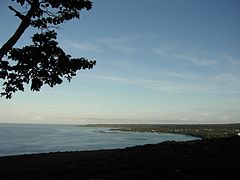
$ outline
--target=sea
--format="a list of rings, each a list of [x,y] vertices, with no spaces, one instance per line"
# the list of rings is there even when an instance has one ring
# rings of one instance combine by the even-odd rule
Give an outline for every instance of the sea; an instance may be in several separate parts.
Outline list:
[[[147,144],[154,144],[159,143],[165,141],[185,141],[194,140],[198,138],[186,135],[177,134],[157,133],[133,132],[127,132],[112,130],[110,128],[94,127],[86,127],[74,125],[64,125],[42,124],[14,124],[0,123],[0,156],[45,153],[54,152],[77,151],[95,150],[106,149],[117,149]]]

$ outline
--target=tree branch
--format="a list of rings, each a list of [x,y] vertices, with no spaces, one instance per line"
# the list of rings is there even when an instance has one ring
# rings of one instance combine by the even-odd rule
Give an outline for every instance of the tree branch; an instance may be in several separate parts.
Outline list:
[[[14,11],[16,13],[15,16],[17,16],[22,20],[26,17],[23,15],[18,11],[11,6],[8,6],[10,10]]]
[[[35,11],[39,6],[39,2],[37,1],[33,1],[35,2],[31,4],[31,7],[27,14],[24,17],[24,18],[15,32],[9,40],[1,47],[0,52],[0,62],[5,54],[6,55],[9,50],[11,50],[16,43],[22,35],[26,29],[30,26],[30,22],[33,15]],[[16,13],[16,10],[12,8],[13,9],[9,8],[12,10]]]

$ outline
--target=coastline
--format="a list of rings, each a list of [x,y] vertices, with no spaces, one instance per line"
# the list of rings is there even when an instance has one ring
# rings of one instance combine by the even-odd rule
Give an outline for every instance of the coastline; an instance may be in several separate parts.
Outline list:
[[[180,129],[191,131],[197,128],[205,133],[207,127],[216,130],[211,130],[210,136],[202,138],[198,140],[175,142],[177,141],[167,141],[156,144],[150,144],[142,145],[120,149],[85,151],[80,151],[58,152],[35,154],[8,156],[0,157],[0,180],[28,179],[41,180],[39,179],[52,180],[66,180],[70,179],[97,180],[145,179],[197,179],[233,179],[239,175],[240,167],[240,136],[227,134],[224,132],[237,132],[238,124],[232,124],[230,125],[204,125],[87,125],[89,126],[113,128],[113,130],[121,130],[118,128],[123,127],[122,131],[132,131],[162,133],[161,131],[174,131]],[[221,133],[216,138],[216,132]]]
[[[0,126],[1,137],[0,142],[0,156],[4,156],[13,155],[45,153],[51,152],[80,151],[84,151],[104,149],[116,149],[128,147],[132,147],[136,145],[152,144],[156,144],[167,140],[184,141],[193,140],[198,138],[189,136],[172,134],[162,133],[164,134],[154,133],[123,132],[117,131],[111,131],[110,128],[94,127],[79,127],[75,125],[44,125],[46,124],[38,125],[27,124],[17,125],[6,125]]]
[[[56,179],[60,180],[75,179],[91,180],[115,179],[174,179],[178,178],[185,179],[232,179],[239,175],[240,167],[240,136],[235,136],[226,138],[215,138],[198,140],[183,142],[168,141],[157,144],[138,146],[123,149],[109,150],[86,151],[78,152],[62,152],[28,155],[0,157],[0,180],[29,179]]]
[[[222,138],[234,136],[239,134],[240,130],[240,123],[233,123],[231,124],[91,124],[85,125],[83,126],[92,127],[105,127],[109,128],[114,131],[121,131],[140,132],[163,133],[165,133],[182,134],[204,139],[207,138]]]

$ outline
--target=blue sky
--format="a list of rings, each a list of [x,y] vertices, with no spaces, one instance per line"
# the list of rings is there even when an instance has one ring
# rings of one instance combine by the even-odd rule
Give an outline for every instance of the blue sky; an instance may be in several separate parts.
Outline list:
[[[0,99],[0,122],[53,123],[74,123],[78,124],[87,123],[223,123],[240,122],[240,20],[240,1],[236,0],[147,0],[100,0],[93,0],[93,10],[82,12],[80,21],[74,20],[64,24],[59,31],[58,40],[62,48],[74,57],[85,57],[97,60],[97,64],[93,71],[80,71],[70,84],[66,82],[53,88],[44,87],[41,92],[30,92],[27,86],[24,93],[20,92],[15,94],[11,100]],[[17,27],[19,21],[7,8],[9,1],[0,1],[0,21],[5,24],[0,29],[0,44],[4,43]],[[22,46],[28,42],[33,30],[29,29],[16,46]]]

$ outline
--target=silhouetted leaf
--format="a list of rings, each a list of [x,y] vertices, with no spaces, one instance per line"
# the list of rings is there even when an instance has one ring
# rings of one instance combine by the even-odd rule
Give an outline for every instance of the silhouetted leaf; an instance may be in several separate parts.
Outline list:
[[[66,21],[68,21],[74,18],[79,18],[80,16],[79,12],[83,9],[90,10],[92,7],[92,3],[88,0],[71,0],[67,1],[63,0],[44,0],[40,1],[32,0],[12,0],[22,5],[27,4],[31,6],[30,10],[34,10],[31,15],[29,20],[23,20],[25,24],[24,29],[30,26],[41,29],[41,33],[35,33],[32,37],[32,45],[25,46],[21,48],[9,48],[7,52],[4,52],[8,59],[12,61],[11,66],[7,60],[0,59],[0,78],[4,80],[3,86],[4,90],[0,95],[10,99],[13,93],[17,91],[24,91],[24,84],[31,84],[30,90],[35,91],[39,91],[44,84],[46,84],[52,87],[63,82],[63,77],[70,81],[72,77],[76,75],[76,70],[87,69],[92,69],[96,62],[85,58],[71,58],[71,56],[67,54],[58,46],[58,42],[56,41],[57,35],[56,31],[49,29],[49,25],[58,25]]]

